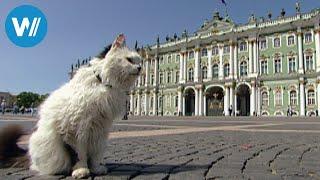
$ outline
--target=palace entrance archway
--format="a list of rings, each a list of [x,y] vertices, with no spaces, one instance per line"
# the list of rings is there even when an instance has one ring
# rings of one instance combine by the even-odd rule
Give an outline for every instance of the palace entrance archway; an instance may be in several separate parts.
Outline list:
[[[185,115],[187,116],[191,116],[195,114],[195,93],[193,89],[192,88],[185,90]]]
[[[249,116],[250,114],[250,87],[249,89],[248,85],[242,84],[244,85],[240,85],[237,89],[237,111],[239,114],[237,115],[244,116]]]
[[[220,87],[210,87],[206,92],[206,115],[209,116],[223,116],[224,106],[224,96],[223,89]]]

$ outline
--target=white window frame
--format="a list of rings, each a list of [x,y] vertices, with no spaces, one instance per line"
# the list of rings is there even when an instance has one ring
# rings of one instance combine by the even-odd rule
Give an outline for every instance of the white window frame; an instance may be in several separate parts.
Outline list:
[[[288,104],[291,106],[298,106],[299,102],[298,104],[299,100],[298,102],[298,93],[297,89],[293,89],[295,90],[289,90],[288,93]],[[296,100],[295,98],[296,104],[291,104],[291,92],[292,92],[295,91],[296,93]]]
[[[260,60],[260,74],[263,75],[268,75],[269,69],[268,63],[268,59],[264,59]],[[262,73],[262,61],[266,61],[267,66],[266,71],[266,73]]]
[[[268,38],[264,38],[264,39],[263,38],[259,40],[259,50],[265,51],[264,50],[268,49]],[[262,44],[261,46],[262,42],[261,44],[262,41],[263,40],[265,40],[266,44],[265,48],[262,48]]]
[[[287,56],[287,64],[288,68],[287,66],[287,72],[290,73],[296,73],[298,71],[297,64],[297,56]],[[290,72],[290,61],[289,60],[290,58],[294,58],[295,66],[294,70],[296,70],[294,72]]]
[[[305,40],[303,40],[305,44],[309,44],[313,43],[314,39],[314,35],[313,31],[308,31],[303,34],[303,39]],[[309,32],[311,35],[311,41],[309,42],[307,42],[305,37],[307,37],[304,35],[308,34]]]
[[[282,73],[283,66],[282,57],[282,56],[279,57],[280,61],[280,67],[281,65],[280,70],[281,71],[276,73],[276,70],[275,61],[277,57],[274,57],[273,60],[273,72],[274,74],[278,74]]]
[[[313,53],[312,54],[305,52],[304,55],[304,61],[305,67],[305,71],[314,71],[315,69],[315,63],[316,65],[315,58],[315,54]],[[309,56],[312,55],[313,65],[312,64],[312,69],[307,70],[307,66],[305,65],[307,65],[306,61],[307,63],[307,58],[305,57]],[[313,50],[312,48],[312,52],[314,52]]]
[[[238,46],[239,44],[239,52],[247,52],[248,50],[248,42],[246,41],[243,41],[239,42]],[[241,45],[242,43],[246,43],[245,44],[246,49],[245,50],[241,50]]]
[[[269,91],[268,90],[265,90],[261,91],[261,106],[269,106],[270,104],[270,100]],[[267,94],[268,100],[267,105],[263,105],[262,101],[263,103],[263,93],[266,92]]]
[[[277,49],[281,48],[282,44],[281,41],[281,36],[275,36],[277,37],[273,37],[272,44],[274,49],[275,48]],[[280,46],[279,47],[275,47],[275,39],[278,38],[280,39]]]
[[[274,106],[283,106],[283,91],[282,86],[280,91],[281,99],[281,104],[280,105],[276,104],[276,96],[277,98],[276,94],[277,92],[278,91],[274,90]]]
[[[287,46],[290,47],[297,45],[296,44],[296,36],[293,34],[288,34],[286,38],[287,40]],[[294,40],[293,44],[289,45],[289,37],[290,37],[293,36],[293,42]]]

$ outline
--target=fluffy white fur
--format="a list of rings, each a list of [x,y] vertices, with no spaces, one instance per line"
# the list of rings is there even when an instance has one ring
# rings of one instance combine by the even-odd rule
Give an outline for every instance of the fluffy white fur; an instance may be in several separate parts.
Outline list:
[[[100,165],[105,149],[106,139],[110,128],[114,119],[120,118],[124,115],[125,103],[127,97],[126,93],[134,83],[139,74],[141,58],[137,52],[132,51],[125,47],[124,35],[119,35],[113,44],[111,49],[106,55],[104,59],[95,59],[90,62],[90,66],[81,68],[78,71],[70,82],[53,92],[43,104],[40,109],[40,119],[37,125],[37,130],[32,134],[29,144],[29,154],[31,158],[31,169],[37,171],[41,174],[55,174],[72,172],[73,178],[82,178],[87,176],[91,173],[100,174],[106,173],[107,169]],[[72,168],[70,154],[65,147],[67,143],[77,154],[79,160]],[[95,75],[101,76],[102,81],[101,83]]]

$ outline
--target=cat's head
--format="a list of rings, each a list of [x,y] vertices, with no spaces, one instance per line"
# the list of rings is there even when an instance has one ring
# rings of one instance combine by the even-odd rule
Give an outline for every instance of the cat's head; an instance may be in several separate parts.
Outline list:
[[[103,61],[101,72],[101,77],[104,81],[108,81],[111,85],[122,88],[129,89],[134,83],[136,79],[139,75],[141,71],[142,58],[135,50],[131,50],[126,46],[125,39],[125,35],[121,34],[117,36],[117,37],[109,48],[107,48],[103,54],[106,56],[102,57],[98,57]]]

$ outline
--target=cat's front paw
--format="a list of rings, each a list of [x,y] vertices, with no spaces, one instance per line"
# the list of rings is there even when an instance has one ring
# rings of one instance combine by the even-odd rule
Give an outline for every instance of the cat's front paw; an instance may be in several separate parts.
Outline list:
[[[95,166],[90,169],[93,174],[98,175],[103,175],[107,174],[108,170],[108,168],[104,166],[100,165],[96,166]]]
[[[72,175],[73,178],[76,179],[80,179],[88,177],[90,174],[90,170],[87,168],[81,168],[73,170]]]

